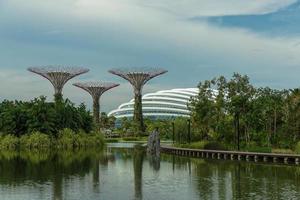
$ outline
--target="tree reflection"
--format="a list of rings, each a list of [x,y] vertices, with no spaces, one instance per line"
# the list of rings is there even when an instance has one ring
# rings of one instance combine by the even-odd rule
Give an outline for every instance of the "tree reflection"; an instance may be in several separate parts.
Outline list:
[[[266,164],[262,164],[242,162],[220,161],[208,160],[202,163],[197,163],[197,160],[194,160],[195,169],[194,174],[197,178],[198,182],[197,188],[199,192],[201,199],[254,199],[258,198],[263,199],[280,199],[284,198],[284,192],[294,190],[286,183],[294,183],[290,185],[296,184],[298,189],[300,186],[298,177],[295,171],[298,167],[290,166],[282,166]]]
[[[82,177],[89,173],[93,173],[93,180],[95,184],[99,183],[99,162],[104,160],[105,154],[99,151],[93,150],[95,151],[63,151],[59,152],[41,151],[33,152],[35,151],[5,152],[0,152],[0,184],[13,185],[23,185],[25,181],[30,181],[42,183],[46,183],[47,181],[51,180],[53,184],[53,199],[63,199],[63,180],[73,175],[81,176]]]
[[[135,195],[135,199],[138,200],[142,199],[142,177],[143,163],[145,152],[143,147],[139,146],[135,146],[134,150],[133,151],[133,159],[134,177],[134,185]]]
[[[150,167],[152,167],[155,171],[159,171],[160,167],[160,156],[154,155],[148,155],[148,158]]]
[[[134,175],[128,177],[119,176],[115,181],[127,181],[133,178],[134,184],[134,199],[139,200],[149,197],[143,191],[143,181],[149,178],[149,174],[153,177],[153,171],[158,174],[158,179],[149,179],[164,182],[166,188],[171,188],[172,184],[185,192],[189,191],[198,195],[200,200],[217,199],[289,199],[300,199],[300,168],[296,166],[274,165],[258,163],[254,163],[191,158],[162,154],[158,157],[146,156],[144,148],[138,145],[134,148],[128,149],[124,148],[120,149],[112,149],[108,152],[94,151],[70,151],[52,152],[48,151],[30,152],[23,151],[19,152],[0,152],[0,187],[19,188],[29,183],[37,183],[42,185],[51,190],[51,198],[60,200],[66,197],[65,191],[69,189],[64,187],[73,181],[74,176],[81,181],[76,183],[81,183],[82,179],[91,184],[91,188],[95,195],[93,198],[100,194],[100,190],[103,186],[103,192],[108,188],[113,187],[113,185],[102,185],[100,180],[101,176],[100,172],[114,166],[123,167],[133,166]],[[101,175],[105,183],[115,178],[110,175],[116,171],[107,170],[111,173]],[[143,162],[149,162],[150,170],[147,164],[143,170]],[[183,178],[189,176],[191,181],[186,182]],[[114,192],[120,192],[124,193],[124,189],[119,191],[117,188]],[[160,187],[160,182],[155,182],[155,186]],[[162,172],[167,173],[168,178],[165,178]],[[130,185],[123,187],[130,190]],[[164,189],[165,193],[171,192]],[[108,164],[117,162],[113,165]]]

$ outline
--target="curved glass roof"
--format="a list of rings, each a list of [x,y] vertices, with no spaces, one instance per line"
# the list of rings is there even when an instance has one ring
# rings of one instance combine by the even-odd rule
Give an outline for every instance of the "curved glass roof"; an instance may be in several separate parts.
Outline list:
[[[165,118],[172,117],[189,117],[190,112],[188,109],[187,105],[190,99],[198,94],[199,89],[195,88],[184,88],[180,89],[162,90],[154,93],[150,93],[143,95],[142,99],[143,105],[143,115],[149,117],[167,117]],[[117,118],[129,117],[133,117],[134,107],[134,98],[128,102],[122,104],[116,109],[108,113],[108,116],[113,116]]]

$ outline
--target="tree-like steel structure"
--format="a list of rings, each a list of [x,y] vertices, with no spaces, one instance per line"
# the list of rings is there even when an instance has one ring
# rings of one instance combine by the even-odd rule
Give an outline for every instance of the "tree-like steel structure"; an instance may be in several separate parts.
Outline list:
[[[65,84],[71,79],[75,77],[84,73],[88,73],[89,69],[78,67],[69,67],[61,66],[57,65],[59,66],[50,66],[36,67],[32,67],[28,68],[28,71],[32,72],[41,76],[49,80],[53,86],[55,91],[54,97],[56,102],[62,100],[62,90]]]
[[[104,92],[105,92],[115,87],[119,86],[119,84],[107,82],[86,82],[84,83],[74,83],[73,85],[82,89],[86,91],[92,96],[93,100],[93,113],[94,121],[96,125],[99,125],[100,121],[100,98]]]
[[[138,127],[139,131],[144,132],[145,130],[143,118],[142,105],[142,90],[144,85],[150,80],[155,77],[163,74],[167,72],[168,71],[163,69],[157,68],[127,68],[123,69],[119,68],[120,69],[112,69],[108,71],[113,74],[121,77],[127,80],[133,86],[134,92],[134,116],[133,118],[135,122],[137,122]]]

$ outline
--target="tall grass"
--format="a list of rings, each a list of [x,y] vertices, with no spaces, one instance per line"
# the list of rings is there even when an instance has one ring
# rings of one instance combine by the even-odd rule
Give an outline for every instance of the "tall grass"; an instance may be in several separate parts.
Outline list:
[[[198,149],[215,150],[227,150],[227,148],[225,146],[218,142],[212,142],[204,140],[196,142],[195,142],[188,144],[177,144],[174,146],[185,148]]]
[[[19,139],[20,143],[20,148],[29,149],[45,149],[50,148],[51,144],[51,139],[48,135],[38,132],[34,132],[31,134],[24,135]]]
[[[19,140],[16,136],[10,135],[2,135],[0,138],[0,149],[3,150],[13,150],[18,148],[19,144]]]
[[[102,134],[98,132],[92,132],[89,134],[87,134],[83,132],[82,131],[76,134],[75,132],[70,129],[62,129],[64,130],[60,131],[58,136],[57,143],[57,147],[63,149],[85,148],[96,147],[102,147],[104,144],[104,138]]]
[[[296,144],[295,148],[295,152],[298,154],[300,154],[300,141]]]
[[[104,138],[102,134],[98,132],[92,132],[88,134],[82,131],[78,133],[75,132],[70,129],[64,129],[60,131],[57,138],[50,137],[49,135],[39,132],[35,132],[21,136],[20,138],[9,134],[0,136],[0,150],[15,150],[19,149],[26,150],[37,150],[58,149],[63,149],[70,150],[74,149],[97,148],[102,148],[105,143]]]

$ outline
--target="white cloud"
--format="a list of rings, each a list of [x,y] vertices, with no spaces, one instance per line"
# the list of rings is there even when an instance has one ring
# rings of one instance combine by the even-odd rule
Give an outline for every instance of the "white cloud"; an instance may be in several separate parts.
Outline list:
[[[112,20],[113,19],[133,19],[139,16],[146,16],[150,12],[157,15],[148,15],[148,18],[157,18],[158,12],[161,15],[167,15],[169,14],[182,17],[209,16],[240,15],[257,15],[275,12],[298,1],[296,0],[249,0],[245,1],[241,0],[162,0],[98,0],[69,0],[51,1],[29,0],[25,1],[21,0],[2,0],[2,12],[8,9],[11,9],[20,14],[25,10],[35,13],[41,13],[50,15],[54,18],[62,16],[66,17],[71,16],[74,14],[78,17],[95,17]]]
[[[162,9],[168,11],[177,15],[190,17],[199,16],[213,16],[236,15],[256,15],[269,13],[274,12],[291,4],[296,2],[298,0],[250,0],[246,1],[240,0],[163,0],[165,1],[157,0],[142,0],[143,4],[149,6],[156,8]]]
[[[204,22],[192,22],[177,17],[231,15],[244,14],[261,14],[276,11],[296,1],[292,0],[253,0],[249,1],[227,0],[192,0],[188,1],[170,0],[161,1],[155,0],[150,1],[142,0],[61,0],[59,7],[57,1],[47,1],[29,0],[25,1],[19,0],[7,0],[2,8],[8,24],[12,23],[14,30],[19,30],[18,24],[22,24],[21,28],[25,27],[29,34],[39,35],[39,30],[55,41],[62,34],[62,42],[52,43],[43,38],[31,37],[10,42],[16,38],[8,36],[0,38],[0,42],[5,39],[5,45],[0,46],[0,62],[7,60],[12,63],[10,66],[20,65],[25,60],[24,66],[34,64],[72,63],[87,64],[92,63],[96,66],[106,66],[101,68],[92,68],[99,74],[93,73],[94,78],[103,78],[108,68],[117,63],[124,66],[153,63],[161,66],[164,62],[169,71],[165,79],[160,78],[152,82],[145,88],[145,92],[175,87],[181,87],[185,85],[192,87],[196,85],[198,81],[211,78],[212,75],[219,75],[225,72],[230,74],[235,71],[251,75],[262,84],[269,82],[283,86],[296,87],[298,79],[296,76],[300,71],[296,66],[300,64],[300,45],[294,45],[299,43],[300,38],[268,38],[245,30],[214,27]],[[1,83],[0,88],[1,95],[7,98],[29,98],[43,94],[51,98],[53,89],[50,84],[38,77],[20,72],[4,72],[0,70]],[[105,111],[116,107],[119,103],[127,101],[133,96],[129,85],[125,84],[104,96]],[[76,102],[91,102],[90,97],[69,84],[65,86],[64,95]],[[110,76],[116,82],[126,83],[114,77]],[[204,70],[212,68],[216,71],[209,72]],[[82,45],[92,46],[84,50]]]
[[[0,98],[0,102],[6,99],[11,100],[23,100],[28,101],[36,97],[43,96],[47,96],[48,101],[53,101],[53,94],[54,90],[50,82],[40,76],[31,73],[25,70],[0,69],[0,78],[1,82],[0,87],[1,94]],[[131,85],[124,81],[120,81],[123,83],[118,87],[114,88],[104,93],[101,98],[101,110],[107,112],[111,110],[116,108],[118,104],[122,102],[126,102],[133,98],[133,93]],[[92,99],[90,95],[83,90],[73,86],[72,83],[77,82],[79,78],[76,78],[69,81],[64,87],[63,92],[64,98],[69,98],[73,103],[79,104],[83,102],[91,109],[92,105]],[[144,93],[152,92],[164,89],[170,88],[172,87],[162,86],[157,84],[153,84],[149,83],[144,89]],[[81,77],[81,81],[86,81],[87,79],[82,79]]]

